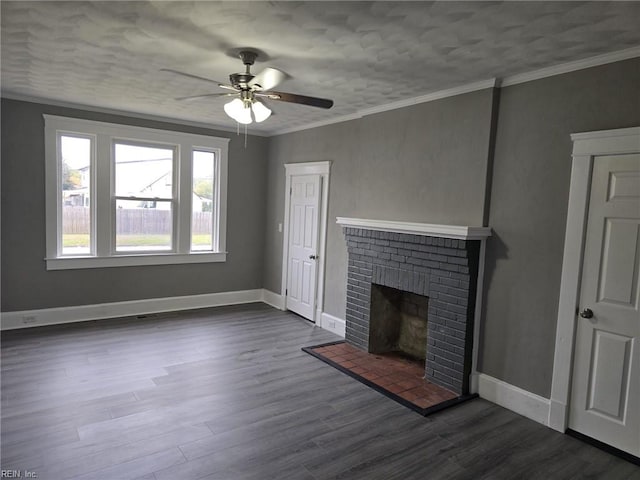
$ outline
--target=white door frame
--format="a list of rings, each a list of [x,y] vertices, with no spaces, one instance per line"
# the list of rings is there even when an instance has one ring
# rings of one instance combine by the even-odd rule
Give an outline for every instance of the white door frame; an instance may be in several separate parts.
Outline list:
[[[326,245],[328,210],[329,178],[331,162],[326,160],[318,162],[290,163],[284,165],[286,177],[285,192],[284,225],[281,293],[283,300],[283,310],[287,309],[287,299],[286,292],[288,280],[288,265],[289,221],[291,177],[301,175],[320,175],[322,179],[318,232],[318,252],[316,290],[314,298],[315,303],[312,321],[317,324],[321,316],[323,307],[324,283],[326,260]]]
[[[573,145],[571,178],[559,300],[552,385],[548,424],[553,429],[564,432],[568,424],[571,383],[575,333],[582,267],[591,178],[594,158],[598,156],[634,153],[640,152],[640,127],[572,134]]]

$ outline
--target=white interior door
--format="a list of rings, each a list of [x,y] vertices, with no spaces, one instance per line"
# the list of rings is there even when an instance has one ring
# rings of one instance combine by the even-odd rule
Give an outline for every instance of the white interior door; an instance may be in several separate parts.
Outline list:
[[[291,177],[289,224],[287,288],[286,293],[286,308],[293,311],[310,320],[314,320],[317,269],[319,212],[321,185],[321,175],[299,175]]]
[[[640,255],[640,154],[595,157],[592,178],[582,274],[579,314],[576,331],[569,427],[574,430],[636,456],[640,456],[640,344],[639,277]]]

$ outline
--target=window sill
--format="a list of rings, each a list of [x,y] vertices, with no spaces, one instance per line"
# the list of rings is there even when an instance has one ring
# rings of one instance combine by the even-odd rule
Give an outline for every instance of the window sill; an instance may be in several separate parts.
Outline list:
[[[107,257],[67,257],[49,258],[45,259],[47,270],[87,269],[92,268],[103,268],[127,266],[140,266],[203,263],[226,262],[226,252],[201,252],[203,253],[180,254],[170,253],[162,254],[122,255]]]

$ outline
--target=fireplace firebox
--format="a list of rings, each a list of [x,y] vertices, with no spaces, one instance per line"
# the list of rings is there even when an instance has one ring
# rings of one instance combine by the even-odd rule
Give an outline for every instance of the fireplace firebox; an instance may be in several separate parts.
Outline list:
[[[368,349],[369,353],[398,353],[424,363],[427,349],[427,319],[428,297],[372,283],[371,290],[370,323]]]

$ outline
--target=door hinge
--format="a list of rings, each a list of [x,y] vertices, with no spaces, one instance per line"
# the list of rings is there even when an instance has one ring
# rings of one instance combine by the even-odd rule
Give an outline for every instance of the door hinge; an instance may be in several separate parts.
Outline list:
[[[288,289],[285,290],[285,295],[288,295]]]
[[[292,187],[290,187],[290,195],[292,195]]]

